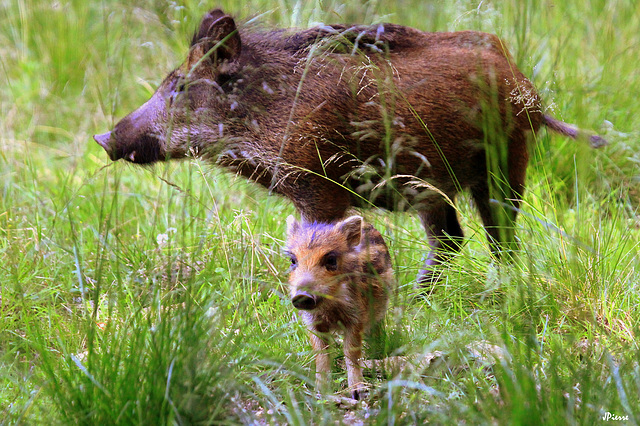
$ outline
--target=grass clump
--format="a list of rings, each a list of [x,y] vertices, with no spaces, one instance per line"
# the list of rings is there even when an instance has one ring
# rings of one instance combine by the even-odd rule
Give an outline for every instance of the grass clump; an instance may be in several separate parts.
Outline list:
[[[219,423],[239,418],[233,403],[239,394],[234,365],[243,362],[243,356],[238,348],[237,335],[225,333],[216,326],[224,323],[214,314],[208,315],[192,300],[182,304],[165,306],[158,303],[146,308],[135,308],[129,316],[99,323],[97,327],[88,327],[86,351],[72,354],[69,347],[59,347],[60,339],[50,347],[43,347],[41,364],[47,379],[44,385],[47,395],[58,409],[62,422],[77,424],[110,424]]]

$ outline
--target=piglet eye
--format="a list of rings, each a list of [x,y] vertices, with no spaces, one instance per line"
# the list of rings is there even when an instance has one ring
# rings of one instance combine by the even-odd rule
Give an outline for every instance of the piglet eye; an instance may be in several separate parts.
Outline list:
[[[337,254],[333,252],[330,252],[325,255],[324,260],[324,265],[326,269],[330,271],[334,271],[337,269],[337,265],[338,261]]]

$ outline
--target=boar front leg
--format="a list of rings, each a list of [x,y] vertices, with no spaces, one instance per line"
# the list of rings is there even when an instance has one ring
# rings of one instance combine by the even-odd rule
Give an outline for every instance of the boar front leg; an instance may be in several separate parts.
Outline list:
[[[347,370],[348,383],[352,398],[358,400],[364,391],[365,385],[360,363],[362,351],[362,340],[363,326],[361,323],[347,329],[345,333],[344,342],[344,352]]]
[[[426,231],[429,245],[429,252],[425,264],[425,268],[421,270],[418,279],[419,283],[427,287],[435,284],[438,280],[438,274],[436,270],[438,266],[460,250],[463,237],[463,233],[457,218],[456,211],[453,206],[446,204],[442,204],[427,210],[423,210],[419,212],[419,217]]]
[[[316,389],[319,394],[325,393],[329,388],[329,377],[331,369],[330,362],[330,358],[328,350],[329,346],[326,338],[319,336],[312,331],[310,337],[312,348],[315,354],[316,368]]]

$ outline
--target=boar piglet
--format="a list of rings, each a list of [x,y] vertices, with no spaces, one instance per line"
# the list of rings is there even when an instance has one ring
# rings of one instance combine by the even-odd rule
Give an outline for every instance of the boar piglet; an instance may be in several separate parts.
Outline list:
[[[344,354],[346,362],[349,388],[354,399],[358,399],[365,388],[360,363],[363,333],[370,331],[385,315],[389,293],[394,285],[394,277],[389,252],[382,236],[372,225],[364,223],[361,216],[352,216],[335,224],[299,222],[292,216],[287,219],[288,230],[287,253],[291,259],[291,267],[289,279],[291,299],[294,307],[300,310],[303,319],[310,331],[310,339],[316,358],[316,380],[318,389],[326,388],[330,371],[330,358],[327,351],[328,347],[327,333],[336,331],[344,333]]]

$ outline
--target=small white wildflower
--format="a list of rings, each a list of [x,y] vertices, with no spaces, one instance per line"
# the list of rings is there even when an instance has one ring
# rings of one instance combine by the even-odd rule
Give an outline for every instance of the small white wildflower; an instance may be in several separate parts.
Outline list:
[[[168,243],[171,234],[177,233],[177,229],[173,227],[169,227],[171,228],[168,228],[166,233],[162,233],[157,235],[156,239],[158,246],[162,246]]]
[[[165,245],[168,242],[169,238],[168,234],[164,233],[157,235],[156,240],[158,245],[161,246]]]

